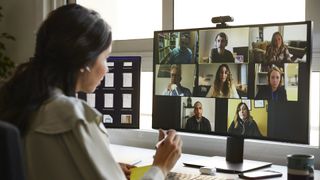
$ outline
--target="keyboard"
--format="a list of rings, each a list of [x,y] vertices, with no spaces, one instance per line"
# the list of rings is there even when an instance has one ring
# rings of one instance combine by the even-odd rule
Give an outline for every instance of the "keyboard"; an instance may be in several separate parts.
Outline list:
[[[226,178],[224,178],[212,175],[200,175],[184,173],[170,172],[169,172],[166,178],[166,180],[226,180]]]

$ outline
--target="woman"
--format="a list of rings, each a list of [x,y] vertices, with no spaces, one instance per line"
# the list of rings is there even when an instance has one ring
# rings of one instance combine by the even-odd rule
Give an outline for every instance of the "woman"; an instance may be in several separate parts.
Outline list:
[[[266,49],[266,59],[267,63],[283,63],[292,62],[290,56],[287,46],[285,45],[284,44],[282,36],[280,33],[281,32],[275,32],[272,36],[271,44],[268,45]]]
[[[232,75],[230,70],[227,64],[221,64],[218,69],[216,73],[214,83],[210,88],[206,96],[207,97],[214,97],[233,98],[239,98],[236,88],[232,81]]]
[[[220,33],[216,35],[215,40],[216,48],[211,49],[209,56],[212,63],[215,62],[234,62],[234,58],[232,53],[228,50],[227,51],[226,47],[228,44],[228,39],[227,35],[223,32],[220,32]]]
[[[238,104],[235,115],[234,119],[228,129],[228,133],[236,135],[253,136],[261,136],[260,130],[259,129],[255,121],[251,115],[247,105],[244,103],[242,102]]]
[[[31,61],[23,64],[18,67],[12,79],[0,89],[0,118],[6,120],[19,127],[23,137],[25,159],[28,179],[124,179],[129,178],[131,166],[123,164],[120,166],[113,157],[109,148],[109,140],[108,135],[101,121],[102,117],[98,111],[92,108],[85,102],[74,97],[77,92],[93,92],[107,72],[106,59],[111,52],[112,39],[110,26],[100,18],[96,12],[75,4],[71,4],[59,8],[50,13],[48,17],[42,24],[37,34],[35,54]],[[144,179],[163,179],[174,165],[180,156],[182,143],[179,136],[177,136],[174,130],[168,130],[163,143],[157,149],[151,169],[145,174]],[[164,131],[160,130],[159,138],[164,139]]]
[[[255,98],[256,99],[264,99],[276,101],[280,101],[282,102],[287,101],[287,95],[286,90],[282,85],[282,72],[278,67],[274,66],[269,70],[268,75],[268,86],[262,87],[259,90]]]

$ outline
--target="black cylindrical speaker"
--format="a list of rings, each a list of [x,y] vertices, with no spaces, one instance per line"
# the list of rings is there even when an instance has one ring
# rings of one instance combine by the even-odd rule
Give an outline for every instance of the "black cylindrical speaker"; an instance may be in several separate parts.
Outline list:
[[[226,161],[233,163],[242,163],[243,161],[243,155],[244,139],[240,137],[228,137],[227,139],[226,156]]]

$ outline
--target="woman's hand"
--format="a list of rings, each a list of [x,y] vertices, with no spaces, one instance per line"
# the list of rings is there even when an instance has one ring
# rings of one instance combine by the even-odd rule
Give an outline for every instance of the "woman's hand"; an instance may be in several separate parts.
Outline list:
[[[155,155],[153,165],[155,165],[159,167],[163,172],[165,176],[166,176],[168,172],[172,169],[179,158],[180,158],[182,149],[182,141],[179,135],[177,135],[175,130],[169,130],[166,132],[160,128],[159,133],[159,140],[165,139],[157,146],[157,150]]]
[[[130,179],[131,171],[130,169],[135,167],[137,166],[133,166],[128,164],[123,163],[119,163],[120,166],[125,175],[128,180]]]

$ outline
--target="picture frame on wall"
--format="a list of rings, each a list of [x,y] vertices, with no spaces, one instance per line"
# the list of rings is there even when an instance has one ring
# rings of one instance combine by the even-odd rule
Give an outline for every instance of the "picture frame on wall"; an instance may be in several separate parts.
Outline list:
[[[264,100],[254,100],[254,107],[257,108],[264,108],[265,107]]]

